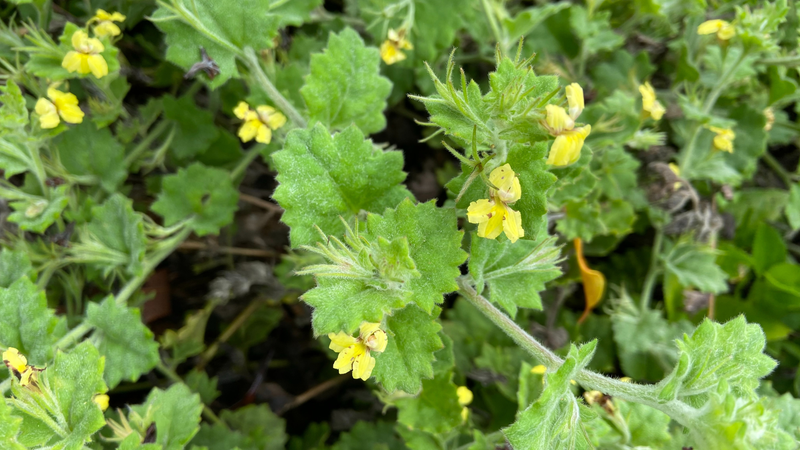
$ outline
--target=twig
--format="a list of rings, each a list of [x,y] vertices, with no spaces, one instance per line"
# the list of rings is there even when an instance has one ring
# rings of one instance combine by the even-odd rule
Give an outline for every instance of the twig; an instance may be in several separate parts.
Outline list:
[[[283,209],[278,205],[263,199],[257,197],[242,193],[239,194],[239,199],[247,203],[255,205],[272,212],[283,212]]]
[[[270,250],[255,249],[221,246],[214,246],[206,244],[202,242],[192,241],[186,241],[180,244],[179,249],[186,250],[208,250],[216,252],[243,256],[264,257],[268,258],[278,256],[278,253]]]
[[[317,385],[297,396],[289,403],[283,406],[277,413],[280,416],[289,410],[301,405],[327,390],[343,382],[352,376],[348,373],[346,373]]]
[[[259,307],[266,303],[264,299],[258,299],[251,302],[246,308],[241,311],[233,321],[217,339],[214,343],[207,348],[205,352],[201,355],[200,360],[196,367],[199,370],[203,370],[206,365],[216,354],[220,345],[228,340],[245,322],[250,315]]]

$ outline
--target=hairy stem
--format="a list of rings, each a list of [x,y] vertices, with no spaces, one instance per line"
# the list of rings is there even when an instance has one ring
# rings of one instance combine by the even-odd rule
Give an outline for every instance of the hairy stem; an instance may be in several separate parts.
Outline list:
[[[297,127],[304,128],[307,126],[307,122],[297,110],[277,89],[271,82],[262,68],[259,60],[253,48],[247,47],[244,52],[243,60],[254,77],[259,84],[264,90],[267,95],[275,104]]]
[[[647,273],[640,298],[640,309],[643,311],[648,308],[657,277],[660,273],[659,264],[659,257],[663,241],[664,232],[661,228],[657,227],[651,255],[650,265]]]
[[[777,161],[773,155],[766,151],[762,157],[765,163],[777,174],[788,189],[793,185],[792,181],[791,176],[781,164]]]

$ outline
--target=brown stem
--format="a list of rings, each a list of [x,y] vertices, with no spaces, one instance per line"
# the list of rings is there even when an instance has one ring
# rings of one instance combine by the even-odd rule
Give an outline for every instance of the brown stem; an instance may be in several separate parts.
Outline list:
[[[237,316],[212,345],[209,346],[206,351],[202,354],[199,362],[196,367],[199,370],[203,370],[206,365],[216,354],[220,345],[228,340],[245,322],[248,317],[259,307],[266,302],[262,299],[258,299],[251,302],[245,309],[240,312]]]
[[[179,245],[179,249],[186,250],[209,250],[217,252],[235,255],[259,257],[263,257],[267,258],[279,256],[279,253],[269,250],[241,248],[236,247],[220,246],[209,245],[202,242],[192,241],[186,241]]]
[[[351,373],[346,373],[317,385],[297,396],[292,401],[281,408],[277,413],[280,416],[289,410],[299,406],[308,401],[327,390],[339,384],[352,377]]]

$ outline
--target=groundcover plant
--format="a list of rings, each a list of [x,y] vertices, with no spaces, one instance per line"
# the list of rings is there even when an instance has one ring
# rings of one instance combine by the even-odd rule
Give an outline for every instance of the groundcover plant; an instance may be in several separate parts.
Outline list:
[[[0,210],[3,232],[0,256],[0,393],[0,449],[504,449],[797,449],[800,436],[800,264],[800,196],[798,99],[800,23],[794,1],[634,0],[630,1],[426,0],[12,0],[0,3]]]

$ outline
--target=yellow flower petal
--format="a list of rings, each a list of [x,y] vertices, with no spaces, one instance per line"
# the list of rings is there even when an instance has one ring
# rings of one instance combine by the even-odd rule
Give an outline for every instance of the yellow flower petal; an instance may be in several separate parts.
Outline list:
[[[545,374],[547,370],[546,366],[542,365],[537,365],[532,368],[530,372],[533,374],[541,375]]]
[[[503,230],[509,240],[513,243],[525,235],[521,222],[521,213],[506,207],[506,214],[503,221]]]
[[[469,408],[467,408],[466,406],[462,408],[461,415],[462,421],[466,422],[469,416]]]
[[[57,108],[55,104],[44,98],[39,98],[35,106],[35,112],[39,115],[39,119],[41,128],[46,129],[56,128],[60,122]]]
[[[386,333],[380,329],[380,323],[375,323],[363,322],[360,327],[360,339],[371,351],[382,352],[385,350],[388,340]]]
[[[642,97],[643,110],[649,113],[654,120],[660,120],[666,110],[661,103],[656,98],[655,91],[648,81],[639,86],[639,91]]]
[[[584,109],[584,96],[582,87],[578,83],[573,83],[566,87],[566,94],[569,106],[569,116],[575,121]]]
[[[370,377],[376,363],[376,360],[369,354],[369,350],[358,355],[353,362],[353,379],[361,379],[365,381]]]
[[[99,79],[107,75],[108,75],[108,66],[105,60],[102,55],[98,54],[93,54],[87,56],[87,63],[89,68],[94,76]]]
[[[244,120],[247,114],[250,110],[249,106],[246,102],[242,101],[239,102],[239,103],[233,111],[233,112],[237,118]]]
[[[718,19],[713,20],[709,20],[704,22],[698,26],[697,33],[701,35],[706,35],[716,33],[721,30],[723,26],[728,24],[728,22]]]
[[[267,120],[267,124],[271,129],[275,130],[282,127],[287,121],[286,116],[279,112],[275,112],[274,114],[270,115],[269,119]]]
[[[557,136],[551,147],[548,157],[547,163],[556,166],[564,166],[572,164],[580,158],[581,150],[584,144],[585,138],[591,133],[591,125],[585,125],[585,126],[569,131]]]
[[[76,30],[71,37],[71,43],[74,49],[79,50],[88,40],[88,36],[85,31],[81,30]]]
[[[551,132],[557,135],[565,131],[572,130],[574,127],[574,120],[569,116],[564,108],[556,105],[546,105],[546,122]]]
[[[57,109],[61,117],[65,122],[75,124],[82,123],[84,117],[84,113],[78,105],[67,104],[60,108]]]
[[[331,341],[329,348],[337,352],[337,353],[352,345],[353,345],[358,341],[353,337],[345,333],[340,331],[339,333],[329,333],[328,336]]]
[[[26,357],[22,354],[17,349],[13,347],[9,347],[2,355],[3,361],[7,367],[20,373],[24,372],[27,367],[27,361]]]
[[[338,358],[334,363],[333,367],[338,370],[341,375],[354,369],[354,364],[357,358],[366,353],[366,348],[363,344],[357,343],[346,348],[340,352]]]
[[[483,223],[488,221],[495,205],[494,201],[492,201],[485,199],[481,199],[476,201],[471,202],[468,208],[467,215],[468,221],[471,223]]]
[[[117,36],[121,34],[121,29],[117,25],[110,21],[100,21],[93,29],[95,35],[100,37],[113,36]]]
[[[724,128],[712,127],[707,127],[716,134],[713,140],[713,144],[715,149],[731,153],[733,152],[733,142],[735,138],[735,134],[733,130],[728,128]]]
[[[78,99],[74,94],[62,92],[52,87],[47,90],[48,97],[52,100],[58,113],[65,122],[72,123],[81,123],[85,115],[78,105]]]
[[[406,59],[406,55],[390,40],[385,40],[381,45],[380,50],[380,54],[382,59],[387,65],[391,65]]]
[[[95,404],[99,406],[102,411],[104,411],[108,408],[109,402],[109,396],[105,394],[99,394],[94,396],[92,400]]]
[[[585,310],[578,322],[582,323],[586,318],[590,312],[600,301],[604,292],[606,281],[605,277],[601,272],[589,268],[584,258],[582,246],[582,241],[579,237],[574,240],[576,256],[583,284],[585,297]]]
[[[69,51],[65,56],[62,62],[62,67],[65,68],[68,72],[72,73],[77,71],[82,74],[84,73],[80,72],[82,65],[82,60],[84,56],[80,53],[76,51]]]
[[[488,220],[479,224],[478,231],[478,236],[490,239],[496,239],[501,233],[503,229],[504,216],[506,215],[505,208],[502,204],[496,204],[491,213]]]
[[[717,37],[721,40],[728,40],[735,36],[736,30],[733,25],[726,22],[720,29],[717,33]]]
[[[495,169],[491,172],[489,179],[490,182],[499,189],[496,194],[502,202],[508,204],[516,202],[521,196],[521,189],[518,178],[508,163]]]
[[[473,400],[473,394],[471,390],[465,386],[458,386],[457,391],[458,403],[463,406],[469,405]]]
[[[260,125],[257,130],[256,141],[260,143],[269,144],[271,141],[272,136],[272,132],[268,126],[264,124],[259,121]]]
[[[238,135],[242,141],[246,143],[255,138],[258,133],[259,129],[263,124],[258,120],[248,120],[243,123],[238,132]]]

